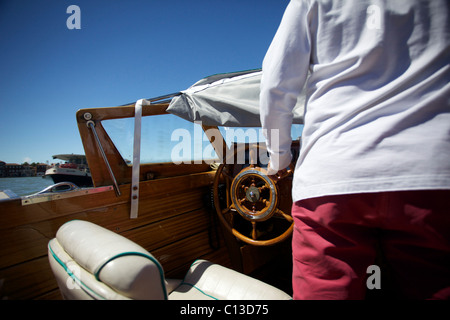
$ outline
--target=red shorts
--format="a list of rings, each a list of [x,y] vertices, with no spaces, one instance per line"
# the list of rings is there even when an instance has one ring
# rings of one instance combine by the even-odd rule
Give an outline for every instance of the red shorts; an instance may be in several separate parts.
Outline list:
[[[369,291],[376,290],[389,293],[389,297],[408,299],[426,299],[431,298],[450,299],[450,190],[438,191],[410,191],[375,193],[330,196],[303,200],[294,204],[292,212],[295,222],[293,238],[293,283],[294,299],[364,299]],[[373,287],[374,282],[368,284],[369,280],[378,281],[378,287]],[[378,266],[380,272],[376,273],[370,266]]]

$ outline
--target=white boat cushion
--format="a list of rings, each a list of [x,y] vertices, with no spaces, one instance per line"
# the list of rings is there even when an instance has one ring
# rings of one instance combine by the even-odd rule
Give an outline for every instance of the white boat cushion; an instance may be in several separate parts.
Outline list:
[[[108,286],[119,294],[132,299],[167,299],[166,287],[163,270],[158,261],[145,249],[133,242],[111,231],[86,221],[74,220],[62,225],[56,235],[56,240],[49,243],[49,253],[57,263],[63,262],[62,269],[66,269],[68,261],[72,260],[95,279]],[[85,279],[81,279],[83,284]],[[62,250],[59,250],[58,244]],[[67,257],[62,254],[66,253]]]
[[[142,299],[203,300],[207,299],[226,300],[288,300],[292,298],[282,291],[268,284],[232,270],[204,260],[197,260],[191,266],[183,280],[165,280],[163,270],[160,264],[150,253],[140,246],[120,235],[87,221],[73,220],[60,227],[55,238],[50,241],[48,247],[49,261],[61,291],[65,299],[104,299],[108,300],[125,299]]]
[[[277,288],[256,279],[219,265],[210,262],[205,260],[198,260],[193,263],[180,286],[174,291],[169,294],[169,299],[174,300],[182,299],[185,300],[279,300],[290,300],[293,298]]]
[[[94,275],[78,265],[64,250],[60,245],[56,238],[50,241],[48,246],[49,254],[49,260],[51,268],[55,276],[62,295],[64,299],[69,300],[125,300],[129,298],[120,294],[105,284],[97,280]]]

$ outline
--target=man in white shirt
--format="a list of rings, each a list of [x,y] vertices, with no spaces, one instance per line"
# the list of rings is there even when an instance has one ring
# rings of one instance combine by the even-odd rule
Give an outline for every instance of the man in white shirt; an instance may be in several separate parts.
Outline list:
[[[319,0],[291,0],[264,60],[260,95],[261,123],[266,132],[278,131],[279,140],[273,142],[270,133],[266,137],[270,156],[269,175],[275,175],[292,161],[290,154],[292,110],[302,89],[307,90],[301,150],[296,166],[292,194],[294,202],[292,213],[295,221],[293,240],[293,286],[295,299],[355,299],[364,298],[369,267],[375,263],[376,246],[380,245],[401,298],[450,298],[450,292],[450,50],[450,3],[446,0],[421,1]],[[380,275],[387,273],[386,266]]]

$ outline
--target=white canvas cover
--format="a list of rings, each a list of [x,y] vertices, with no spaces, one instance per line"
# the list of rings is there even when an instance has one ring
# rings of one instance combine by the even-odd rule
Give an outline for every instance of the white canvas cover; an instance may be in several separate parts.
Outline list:
[[[186,90],[182,91],[180,95],[173,98],[167,110],[169,112],[192,122],[197,121],[201,121],[203,125],[216,126],[239,127],[261,127],[259,115],[259,104],[260,82],[262,73],[261,69],[253,70],[214,75],[203,79],[197,82]],[[297,104],[294,110],[294,118],[293,123],[299,124],[303,124],[303,115],[305,98],[303,94],[297,99]]]

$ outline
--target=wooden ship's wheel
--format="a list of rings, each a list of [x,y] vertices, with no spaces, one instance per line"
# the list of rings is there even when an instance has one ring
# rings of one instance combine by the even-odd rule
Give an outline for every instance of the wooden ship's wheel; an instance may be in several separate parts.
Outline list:
[[[277,180],[271,179],[264,168],[257,165],[252,154],[253,149],[246,145],[246,152],[250,152],[250,165],[240,167],[232,162],[227,161],[219,166],[214,179],[213,190],[215,208],[220,220],[227,230],[240,240],[246,243],[257,246],[267,246],[276,244],[288,238],[292,233],[294,224],[292,216],[280,209],[280,194],[279,185],[285,180],[292,178],[294,165],[290,165],[285,174]],[[221,183],[226,188],[223,201],[220,198],[219,191]],[[274,227],[275,220],[282,220],[283,230]],[[236,160],[236,150],[232,156]]]

